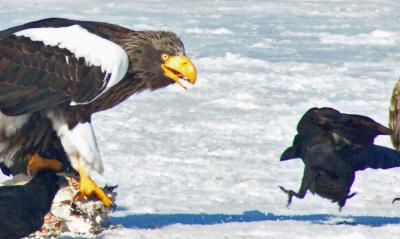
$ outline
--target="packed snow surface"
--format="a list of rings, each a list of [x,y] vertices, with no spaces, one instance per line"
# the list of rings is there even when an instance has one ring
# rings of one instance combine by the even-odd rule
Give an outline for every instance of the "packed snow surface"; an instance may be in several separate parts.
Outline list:
[[[111,22],[137,30],[169,30],[177,33],[184,42],[187,54],[198,68],[198,82],[188,92],[177,86],[132,96],[129,100],[111,110],[94,115],[93,123],[105,169],[104,175],[93,175],[100,184],[118,184],[117,210],[112,215],[112,224],[123,224],[123,229],[107,230],[101,234],[101,238],[253,238],[396,238],[400,233],[400,205],[391,205],[392,198],[400,195],[400,169],[385,170],[367,170],[358,173],[352,189],[358,194],[349,200],[345,208],[339,213],[337,205],[309,193],[303,201],[295,198],[290,208],[286,207],[287,196],[279,190],[278,185],[297,190],[300,185],[303,167],[301,160],[279,162],[280,153],[291,143],[299,117],[310,107],[331,106],[343,112],[366,115],[383,124],[387,124],[388,104],[393,86],[400,75],[400,2],[391,0],[373,1],[344,0],[326,1],[250,0],[246,1],[210,0],[191,1],[179,0],[126,1],[108,0],[71,1],[28,0],[24,1],[4,0],[0,2],[0,25],[2,29],[29,21],[47,17],[61,17]],[[389,137],[379,137],[376,143],[390,147]]]

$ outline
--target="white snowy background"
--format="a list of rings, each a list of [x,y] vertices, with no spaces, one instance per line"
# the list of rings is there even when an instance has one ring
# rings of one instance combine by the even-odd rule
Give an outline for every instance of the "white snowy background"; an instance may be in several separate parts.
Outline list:
[[[358,173],[352,190],[358,193],[340,213],[336,204],[309,193],[304,200],[294,199],[290,209],[286,207],[287,196],[279,190],[278,185],[297,190],[302,176],[303,164],[300,159],[279,163],[280,153],[291,144],[297,122],[307,109],[314,106],[330,106],[344,112],[362,114],[373,118],[383,124],[387,124],[388,104],[393,86],[400,75],[400,2],[389,0],[371,1],[345,0],[323,1],[272,0],[268,1],[254,0],[243,1],[215,0],[188,1],[184,0],[119,1],[113,0],[69,1],[28,0],[24,1],[2,0],[0,4],[0,25],[2,29],[33,20],[49,17],[61,17],[111,22],[137,30],[169,30],[177,33],[186,45],[186,51],[198,68],[198,83],[187,92],[175,85],[155,92],[136,95],[114,109],[96,114],[93,120],[105,168],[105,175],[94,175],[95,180],[101,184],[118,184],[117,210],[112,215],[112,224],[123,224],[124,229],[104,231],[98,238],[200,238],[204,239],[241,238],[398,238],[400,231],[400,205],[391,205],[392,198],[400,195],[400,170],[367,170]],[[380,137],[376,142],[390,147],[389,137]]]

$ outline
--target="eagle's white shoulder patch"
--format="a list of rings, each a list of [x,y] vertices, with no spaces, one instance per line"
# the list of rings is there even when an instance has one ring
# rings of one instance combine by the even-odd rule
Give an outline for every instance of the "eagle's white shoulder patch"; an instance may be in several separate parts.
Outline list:
[[[16,36],[24,36],[29,38],[34,41],[40,41],[47,45],[56,46],[67,49],[71,52],[78,58],[83,57],[88,65],[100,66],[103,72],[107,74],[111,74],[111,78],[108,82],[104,82],[104,89],[96,98],[108,89],[118,83],[125,75],[128,69],[129,61],[127,53],[120,46],[113,42],[90,32],[78,25],[74,25],[67,27],[57,27],[33,28],[20,31],[15,33]],[[71,104],[85,104],[90,102],[74,102]],[[70,61],[66,58],[67,63]]]

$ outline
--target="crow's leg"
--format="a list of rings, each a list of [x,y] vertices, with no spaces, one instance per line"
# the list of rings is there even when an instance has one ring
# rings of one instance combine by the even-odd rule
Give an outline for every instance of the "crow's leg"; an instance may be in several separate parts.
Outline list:
[[[280,186],[279,187],[282,191],[288,195],[288,198],[287,207],[289,207],[292,201],[293,196],[297,197],[298,198],[303,199],[305,197],[306,193],[307,190],[302,191],[301,189],[296,193],[295,191],[286,189],[284,187]]]
[[[306,194],[310,184],[311,184],[312,180],[314,180],[315,176],[313,172],[310,168],[306,166],[304,170],[303,176],[300,188],[297,193],[292,190],[285,189],[284,187],[280,186],[279,187],[280,189],[288,195],[288,200],[287,207],[289,207],[292,201],[293,196],[298,197],[296,198],[302,199],[304,198]]]

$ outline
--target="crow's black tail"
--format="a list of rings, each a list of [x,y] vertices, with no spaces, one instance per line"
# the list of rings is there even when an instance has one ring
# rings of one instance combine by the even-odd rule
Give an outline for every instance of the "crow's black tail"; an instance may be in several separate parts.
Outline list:
[[[343,159],[351,165],[354,171],[363,170],[367,168],[380,169],[387,169],[396,167],[400,167],[400,151],[395,150],[387,147],[375,145],[366,145],[361,147],[357,149],[346,148],[341,150],[340,153]]]

